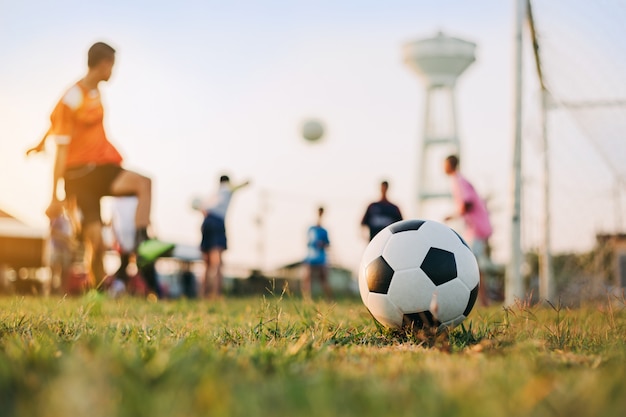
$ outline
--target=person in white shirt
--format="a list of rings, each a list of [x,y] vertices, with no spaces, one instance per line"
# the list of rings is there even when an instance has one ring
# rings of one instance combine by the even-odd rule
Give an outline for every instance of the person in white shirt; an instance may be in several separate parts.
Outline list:
[[[227,248],[227,241],[225,225],[226,214],[234,192],[248,185],[250,181],[246,181],[238,185],[231,185],[230,178],[226,175],[222,175],[219,180],[219,187],[215,195],[205,203],[201,203],[197,208],[203,213],[204,219],[201,227],[202,235],[200,246],[205,264],[205,277],[201,293],[203,297],[217,298],[221,296],[223,283],[222,264],[223,266],[222,255]]]

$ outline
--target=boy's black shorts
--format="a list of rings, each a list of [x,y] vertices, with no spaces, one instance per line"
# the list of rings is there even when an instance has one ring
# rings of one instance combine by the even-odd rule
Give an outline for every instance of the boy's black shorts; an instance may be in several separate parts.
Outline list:
[[[66,198],[75,198],[77,206],[82,215],[82,224],[85,225],[94,222],[101,222],[100,200],[103,196],[107,196],[111,195],[111,185],[123,170],[121,166],[113,164],[98,165],[92,164],[88,164],[66,169],[64,176]]]

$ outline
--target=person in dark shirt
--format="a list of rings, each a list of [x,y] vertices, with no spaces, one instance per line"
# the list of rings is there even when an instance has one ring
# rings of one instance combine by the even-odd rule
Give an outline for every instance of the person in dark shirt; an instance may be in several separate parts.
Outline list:
[[[361,226],[369,228],[369,240],[372,240],[375,235],[387,226],[403,219],[399,207],[387,199],[387,194],[389,186],[388,181],[382,181],[380,186],[381,196],[380,200],[369,204],[361,222]]]

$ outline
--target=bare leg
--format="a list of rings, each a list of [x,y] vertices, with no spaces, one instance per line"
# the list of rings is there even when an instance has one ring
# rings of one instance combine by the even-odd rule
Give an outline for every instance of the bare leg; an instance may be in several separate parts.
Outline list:
[[[138,200],[135,221],[137,228],[144,228],[148,227],[150,223],[151,203],[151,195],[152,183],[151,179],[131,171],[123,170],[117,177],[111,186],[111,193],[115,196],[122,196],[135,195]]]
[[[208,254],[210,264],[209,265],[207,278],[210,278],[211,286],[211,290],[210,294],[212,298],[217,298],[221,296],[222,290],[223,281],[222,268],[222,256],[223,248],[211,248]]]
[[[324,266],[323,265],[320,269],[320,282],[326,298],[327,300],[331,300],[333,298],[332,291],[329,284],[328,279],[328,267]]]
[[[64,294],[67,292],[67,288],[69,277],[71,259],[70,261],[70,254],[64,252],[62,253],[55,253],[54,257],[54,261],[50,267],[52,273],[51,282],[51,292],[57,294]]]
[[[202,256],[205,264],[205,268],[204,279],[201,287],[200,298],[204,298],[208,297],[209,292],[211,288],[211,277],[210,273],[211,267],[210,257],[208,252],[203,252]]]
[[[105,272],[103,263],[104,251],[104,246],[102,240],[102,228],[100,222],[93,222],[84,226],[84,236],[89,252],[90,276],[90,286],[94,284],[99,285],[105,276]]]
[[[302,291],[303,298],[308,299],[312,298],[311,297],[311,290],[312,270],[312,266],[310,265],[306,265],[305,270],[304,279],[303,279],[301,291]]]
[[[70,272],[72,261],[72,254],[69,252],[64,254],[63,264],[61,268],[61,273],[60,275],[61,281],[59,289],[61,294],[66,294],[68,291],[68,287]]]
[[[50,266],[51,274],[51,280],[50,284],[52,293],[57,293],[64,294],[63,277],[62,278],[63,271],[63,267],[58,259],[58,255],[54,255],[56,259],[54,261]]]
[[[130,253],[122,251],[119,255],[120,261],[120,266],[116,272],[115,272],[114,276],[124,282],[125,285],[128,285],[129,281],[127,270],[130,262]]]

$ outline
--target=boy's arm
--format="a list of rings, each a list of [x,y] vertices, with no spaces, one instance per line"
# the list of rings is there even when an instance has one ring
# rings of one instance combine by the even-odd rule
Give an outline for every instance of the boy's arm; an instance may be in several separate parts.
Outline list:
[[[51,212],[52,207],[59,204],[63,204],[59,199],[57,194],[57,190],[59,181],[63,176],[67,154],[67,144],[57,144],[56,154],[55,159],[53,171],[53,175],[52,190],[51,201],[46,213],[49,217],[49,212]]]
[[[59,201],[57,194],[57,189],[59,181],[63,176],[67,155],[67,151],[68,145],[64,144],[58,144],[57,146],[53,174],[52,201]]]
[[[236,191],[244,187],[249,185],[250,183],[250,181],[248,180],[238,185],[233,186],[231,189],[232,192]]]
[[[50,127],[41,139],[39,143],[35,146],[31,148],[29,148],[26,152],[26,156],[30,156],[30,154],[37,153],[44,151],[45,147],[46,140],[52,129],[52,127]]]

